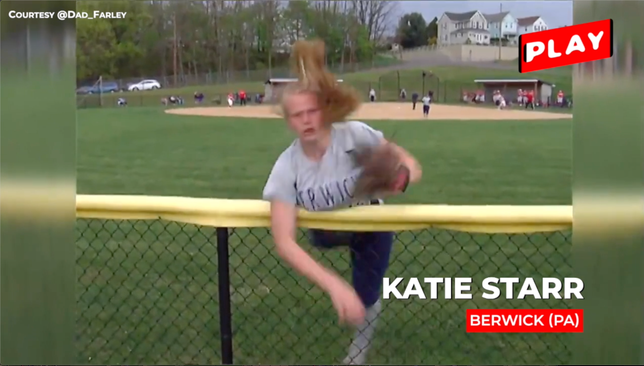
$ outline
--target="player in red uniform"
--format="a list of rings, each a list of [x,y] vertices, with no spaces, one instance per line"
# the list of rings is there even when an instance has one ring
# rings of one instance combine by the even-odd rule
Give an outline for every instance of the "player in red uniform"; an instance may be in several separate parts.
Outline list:
[[[562,90],[559,90],[558,94],[557,95],[557,105],[561,107],[562,105],[563,107],[564,94]]]
[[[525,106],[526,110],[528,108],[535,109],[534,98],[534,92],[535,91],[531,90],[527,93],[526,99],[527,98]]]

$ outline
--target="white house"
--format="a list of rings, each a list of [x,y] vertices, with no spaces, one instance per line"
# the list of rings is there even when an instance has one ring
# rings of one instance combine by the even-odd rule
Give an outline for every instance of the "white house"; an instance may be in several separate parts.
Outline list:
[[[471,11],[464,13],[451,13],[447,12],[442,15],[438,21],[438,44],[443,45],[472,43],[470,44],[490,44],[490,37],[489,26],[487,21],[483,14],[478,11]]]
[[[519,35],[529,33],[541,31],[548,30],[549,28],[545,21],[539,16],[530,16],[532,17],[520,18],[517,19],[517,30]]]
[[[502,13],[490,14],[483,14],[489,25],[490,38],[495,39],[504,38],[514,42],[518,34],[517,31],[517,19],[508,12],[500,12]]]

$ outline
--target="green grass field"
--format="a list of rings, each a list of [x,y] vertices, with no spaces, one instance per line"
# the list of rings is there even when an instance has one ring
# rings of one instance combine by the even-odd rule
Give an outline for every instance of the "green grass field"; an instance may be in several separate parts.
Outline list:
[[[217,258],[213,229],[158,221],[130,222],[79,220],[78,260],[79,294],[77,341],[81,363],[126,364],[220,364]],[[276,157],[293,138],[280,120],[208,118],[170,115],[157,108],[88,109],[78,111],[78,193],[83,194],[130,194],[259,199],[266,178]],[[424,165],[424,181],[390,202],[400,203],[483,204],[522,204],[545,205],[571,203],[571,120],[553,121],[445,121],[415,122],[375,121],[369,122],[409,149]],[[230,239],[235,364],[305,364],[341,362],[352,331],[336,324],[336,317],[328,297],[280,263],[271,249],[272,243],[267,228],[235,230]],[[476,295],[472,301],[386,301],[376,340],[369,362],[379,364],[562,364],[569,360],[569,337],[549,334],[465,334],[465,309],[476,307],[566,307],[563,301],[528,302],[486,301]],[[570,232],[523,235],[485,235],[433,230],[399,233],[389,272],[390,276],[474,277],[474,283],[486,276],[563,277],[570,274]],[[350,278],[347,251],[320,252],[311,248],[311,253]]]
[[[572,73],[570,69],[554,72],[536,72],[522,75],[515,70],[486,69],[474,67],[449,67],[445,66],[435,67],[429,66],[425,68],[395,71],[375,71],[350,73],[339,76],[345,81],[366,95],[371,87],[377,91],[379,100],[384,101],[394,101],[398,99],[399,88],[405,88],[410,94],[414,91],[420,93],[424,90],[434,90],[436,101],[446,103],[453,103],[460,102],[463,90],[473,91],[479,88],[474,82],[475,79],[508,78],[525,79],[538,78],[556,84],[556,89],[562,89],[569,95],[572,91]],[[105,94],[101,97],[104,106],[116,106],[116,100],[120,97],[126,97],[130,106],[160,106],[160,98],[170,95],[182,96],[189,105],[194,104],[193,93],[198,90],[204,94],[208,103],[214,100],[225,100],[225,96],[230,92],[235,92],[239,90],[246,90],[249,94],[264,93],[264,85],[262,80],[247,82],[196,86],[174,89],[163,89],[147,91]],[[99,95],[94,95],[77,97],[79,107],[99,107]],[[423,70],[428,72],[432,72],[436,77],[426,77],[424,88],[421,74]]]

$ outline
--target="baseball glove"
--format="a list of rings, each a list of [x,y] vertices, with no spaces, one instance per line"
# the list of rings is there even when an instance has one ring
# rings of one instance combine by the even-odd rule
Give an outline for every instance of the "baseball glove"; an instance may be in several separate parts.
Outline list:
[[[358,177],[355,188],[355,196],[360,199],[369,198],[379,198],[388,195],[405,192],[409,183],[410,175],[409,169],[402,164],[398,153],[394,144],[388,143],[376,147],[360,149],[356,156],[356,162],[362,169],[362,174]]]

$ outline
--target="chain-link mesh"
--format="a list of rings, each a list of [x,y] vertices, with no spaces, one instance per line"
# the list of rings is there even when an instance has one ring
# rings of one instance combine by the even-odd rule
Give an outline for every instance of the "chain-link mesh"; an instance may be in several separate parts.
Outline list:
[[[77,343],[82,363],[120,364],[221,364],[216,236],[214,228],[159,221],[82,220],[78,220],[78,310]],[[466,334],[465,329],[465,310],[469,308],[570,308],[566,300],[484,300],[476,285],[485,277],[565,277],[570,275],[571,232],[527,234],[473,234],[437,229],[397,232],[388,275],[392,277],[473,277],[473,300],[386,300],[368,361],[378,364],[564,364],[570,359],[569,336],[559,334]],[[265,228],[231,229],[228,236],[234,357],[235,364],[296,364],[337,363],[344,359],[353,330],[337,325],[337,317],[328,296],[284,264],[275,254],[269,230]],[[314,257],[350,280],[349,250],[310,250]],[[299,240],[304,244],[308,241],[302,230]]]

